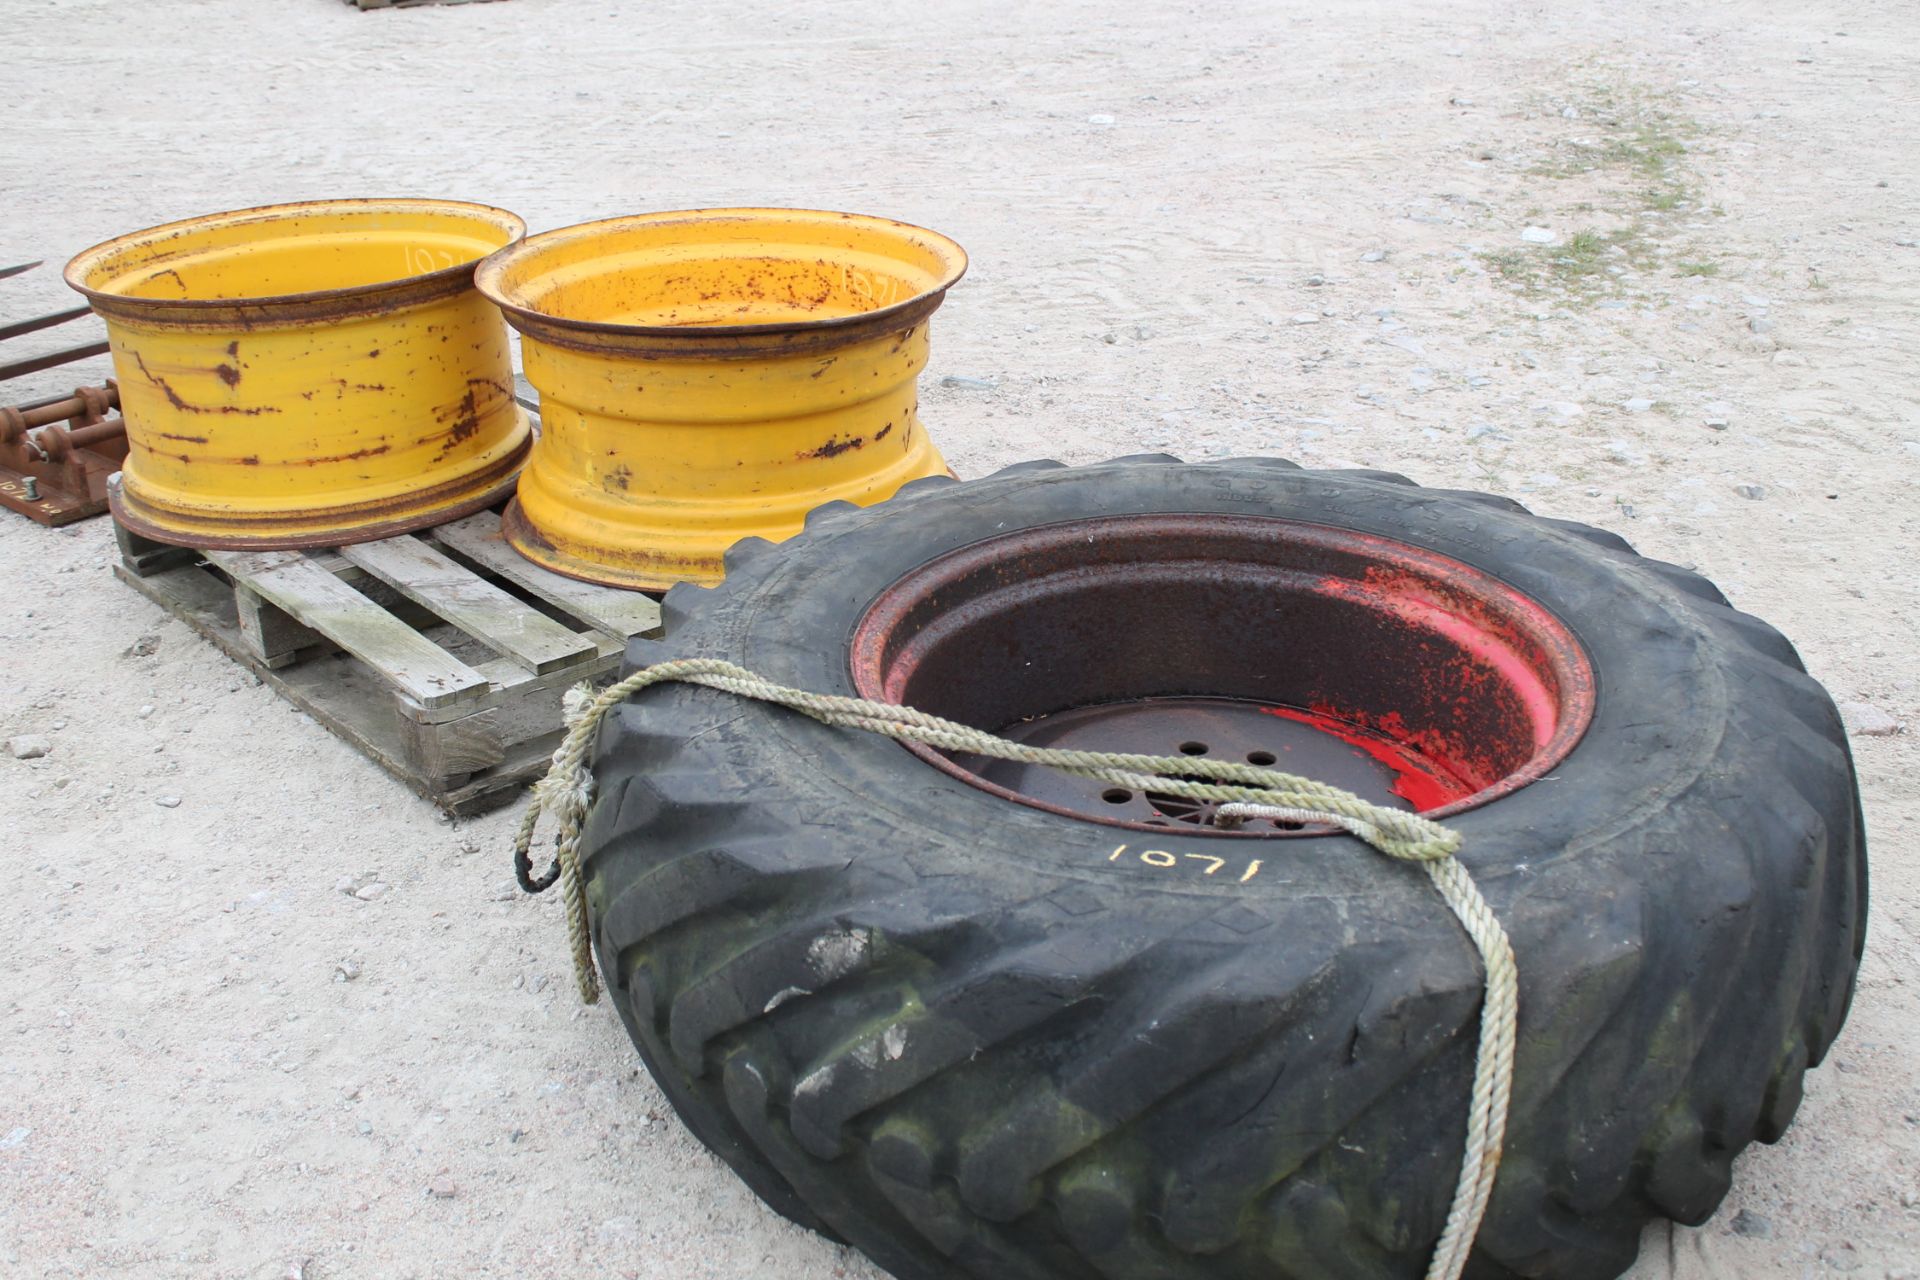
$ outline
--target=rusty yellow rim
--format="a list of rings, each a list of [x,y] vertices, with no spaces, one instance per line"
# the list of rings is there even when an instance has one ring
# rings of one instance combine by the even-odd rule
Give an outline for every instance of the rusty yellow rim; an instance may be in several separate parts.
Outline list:
[[[542,428],[503,529],[507,541],[531,560],[571,576],[622,586],[662,589],[680,581],[718,581],[725,549],[741,537],[781,540],[799,531],[807,511],[826,502],[877,503],[913,479],[949,472],[918,418],[917,377],[928,361],[928,319],[968,266],[964,250],[937,232],[884,218],[812,210],[715,209],[615,218],[537,235],[486,260],[475,282],[521,333],[526,374],[541,394]]]
[[[209,215],[119,237],[77,255],[65,273],[107,322],[130,446],[115,504],[131,527],[155,539],[209,547],[316,546],[358,541],[449,519],[497,498],[528,450],[528,419],[515,404],[508,332],[499,312],[472,287],[473,266],[486,254],[522,238],[525,223],[503,209],[457,201],[389,199],[301,202]]]

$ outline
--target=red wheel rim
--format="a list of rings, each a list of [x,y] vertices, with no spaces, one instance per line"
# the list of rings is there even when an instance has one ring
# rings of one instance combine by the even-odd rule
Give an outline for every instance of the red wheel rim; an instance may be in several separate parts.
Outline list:
[[[1489,574],[1433,551],[1350,530],[1256,516],[1166,514],[1105,517],[1026,529],[961,548],[921,566],[891,585],[866,612],[853,637],[852,674],[861,696],[905,704],[1037,745],[1249,760],[1342,786],[1372,800],[1444,818],[1512,793],[1549,773],[1576,745],[1592,718],[1595,691],[1591,666],[1573,634],[1541,604]],[[1047,769],[953,755],[918,745],[907,748],[943,771],[1008,800],[1105,825],[1244,838],[1302,833],[1296,828],[1220,831],[1210,825],[1212,806],[1128,792]]]

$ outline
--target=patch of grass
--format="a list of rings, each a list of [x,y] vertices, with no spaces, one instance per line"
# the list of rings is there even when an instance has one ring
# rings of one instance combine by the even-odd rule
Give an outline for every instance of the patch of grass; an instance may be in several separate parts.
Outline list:
[[[1599,256],[1615,240],[1613,236],[1604,236],[1592,230],[1583,230],[1570,238],[1565,248],[1565,252],[1583,261],[1591,260]]]
[[[1529,294],[1552,293],[1586,295],[1613,281],[1609,266],[1638,263],[1642,249],[1635,226],[1604,233],[1590,229],[1575,233],[1562,244],[1542,246],[1532,250],[1513,250],[1481,255],[1486,267],[1506,280],[1523,285]]]
[[[1529,167],[1525,172],[1531,176],[1560,180],[1569,179],[1594,170],[1595,166],[1586,164],[1578,164],[1562,159],[1541,162]]]
[[[1663,112],[1656,112],[1627,134],[1612,137],[1598,150],[1603,163],[1627,167],[1653,179],[1663,179],[1673,161],[1686,153],[1686,147],[1677,135],[1675,118]]]
[[[1641,181],[1638,196],[1642,209],[1668,213],[1694,201],[1696,193],[1684,177],[1684,158],[1688,153],[1687,139],[1701,133],[1693,121],[1650,104],[1647,93],[1601,85],[1590,88],[1581,100],[1571,103],[1578,119],[1595,121],[1606,132],[1597,143],[1566,140],[1554,156],[1531,169],[1536,175],[1563,180],[1604,170],[1621,171]]]
[[[1631,292],[1637,273],[1663,274],[1675,252],[1700,254],[1700,248],[1680,243],[1685,217],[1705,208],[1688,158],[1702,129],[1659,94],[1617,79],[1618,73],[1591,65],[1585,69],[1586,85],[1535,102],[1538,113],[1579,123],[1561,130],[1533,174],[1557,180],[1584,180],[1580,201],[1564,203],[1546,216],[1530,209],[1526,221],[1549,227],[1587,213],[1608,216],[1621,225],[1610,233],[1584,229],[1559,244],[1482,255],[1484,265],[1517,291],[1576,306]],[[1676,265],[1681,276],[1717,275],[1718,263],[1704,259]]]
[[[1611,243],[1609,238],[1591,230],[1575,233],[1549,260],[1553,272],[1565,283],[1583,280],[1601,273],[1604,269],[1603,259]]]
[[[1515,250],[1480,255],[1482,260],[1488,269],[1506,278],[1514,280],[1522,280],[1530,274],[1531,264],[1531,255]]]

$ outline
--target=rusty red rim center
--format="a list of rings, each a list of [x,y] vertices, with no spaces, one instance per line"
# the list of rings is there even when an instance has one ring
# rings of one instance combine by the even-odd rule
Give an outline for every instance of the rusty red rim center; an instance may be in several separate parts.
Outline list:
[[[1571,751],[1592,719],[1592,669],[1572,632],[1535,600],[1476,568],[1436,553],[1370,534],[1267,517],[1197,514],[1101,517],[1027,529],[960,548],[914,570],[886,589],[857,624],[852,647],[852,677],[862,696],[911,706],[1034,745],[1245,761],[1316,778],[1378,802],[1442,818],[1508,794],[1543,776]],[[933,766],[1008,800],[1111,826],[1241,837],[1300,833],[1298,826],[1267,823],[1227,833],[1212,826],[1214,806],[1065,775],[1050,769],[912,747]]]

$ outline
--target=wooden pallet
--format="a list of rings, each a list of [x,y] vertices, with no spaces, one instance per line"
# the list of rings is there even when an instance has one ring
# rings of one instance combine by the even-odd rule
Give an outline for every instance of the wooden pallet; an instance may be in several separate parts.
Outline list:
[[[611,678],[629,637],[659,634],[659,605],[643,594],[597,586],[556,575],[523,559],[500,538],[498,513],[486,512],[420,533],[317,552],[191,551],[153,543],[115,525],[123,559],[114,572],[415,790],[454,814],[472,813],[510,799],[520,785],[542,774],[562,735],[561,698],[579,681]]]

